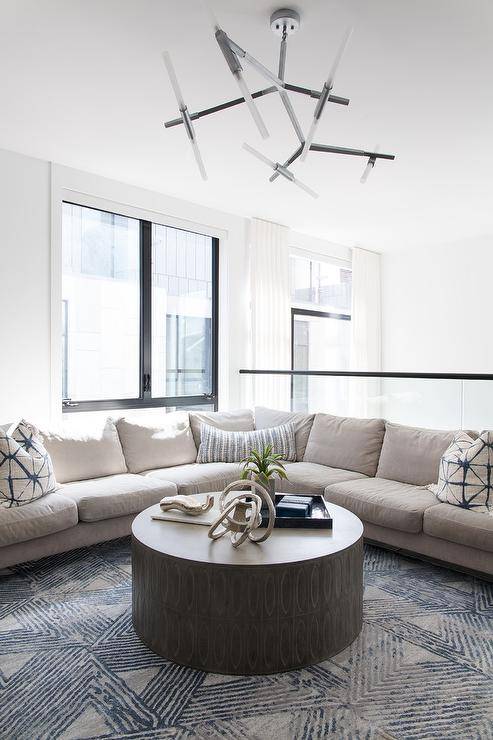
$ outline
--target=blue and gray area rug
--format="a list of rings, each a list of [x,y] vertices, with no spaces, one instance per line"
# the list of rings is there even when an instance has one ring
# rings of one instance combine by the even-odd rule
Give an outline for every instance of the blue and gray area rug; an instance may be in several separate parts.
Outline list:
[[[169,663],[144,647],[133,632],[131,619],[130,549],[128,538],[13,568],[0,574],[0,739],[7,740],[102,738],[141,740],[155,738],[256,740],[320,740],[327,737],[349,740],[493,739],[493,586],[475,579],[368,547],[366,551],[365,623],[361,635],[348,649],[326,662],[307,669],[265,677],[231,677],[206,674]]]

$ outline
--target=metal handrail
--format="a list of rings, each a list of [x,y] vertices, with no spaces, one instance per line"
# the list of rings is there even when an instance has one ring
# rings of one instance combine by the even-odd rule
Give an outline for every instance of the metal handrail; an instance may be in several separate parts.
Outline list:
[[[299,376],[318,376],[341,377],[382,378],[391,378],[445,380],[493,380],[493,374],[483,373],[428,373],[406,372],[368,371],[353,371],[343,370],[339,371],[329,370],[279,370],[257,369],[240,369],[239,374],[258,375],[276,375]]]

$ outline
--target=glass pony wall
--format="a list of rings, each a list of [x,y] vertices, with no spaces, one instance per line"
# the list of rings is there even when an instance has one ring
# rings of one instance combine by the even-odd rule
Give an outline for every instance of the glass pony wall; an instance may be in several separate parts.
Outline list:
[[[493,427],[493,379],[481,379],[465,375],[459,378],[441,377],[383,377],[379,374],[368,377],[339,374],[318,375],[308,371],[295,374],[257,374],[245,369],[241,373],[245,404],[257,405],[256,385],[262,388],[262,399],[268,398],[268,387],[278,388],[280,383],[285,389],[282,409],[311,413],[324,412],[336,415],[369,418],[376,417],[403,424],[428,428],[479,430]]]

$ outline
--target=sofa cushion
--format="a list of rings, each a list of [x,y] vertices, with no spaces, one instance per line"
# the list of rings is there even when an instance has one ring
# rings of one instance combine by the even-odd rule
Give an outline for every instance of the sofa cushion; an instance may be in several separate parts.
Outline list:
[[[329,414],[316,414],[308,440],[303,461],[316,463],[336,468],[340,468],[361,473],[368,476],[374,476],[377,468],[386,424],[380,419],[364,419],[334,416]]]
[[[63,485],[60,489],[60,494],[70,499],[77,504],[80,520],[84,522],[93,522],[138,513],[150,506],[159,502],[162,497],[176,494],[176,486],[172,483],[151,480],[140,475],[128,474],[117,475],[70,483]]]
[[[149,469],[180,465],[195,462],[197,453],[189,422],[189,417],[187,412],[163,413],[162,419],[142,420],[134,421],[127,418],[119,418],[116,424],[129,473],[137,473]]]
[[[175,483],[180,494],[192,494],[215,491],[222,491],[227,485],[240,478],[241,466],[236,463],[195,463],[193,464],[147,471],[142,474],[148,479],[168,481]]]
[[[190,412],[190,422],[197,451],[200,445],[201,437],[200,432],[201,424],[206,424],[227,431],[250,431],[254,430],[254,421],[253,412],[250,408],[241,410],[216,412]]]
[[[251,455],[253,450],[260,451],[270,447],[272,454],[279,455],[281,460],[296,461],[296,448],[294,428],[293,423],[289,422],[276,427],[245,432],[241,431],[232,432],[221,430],[206,424],[201,424],[201,440],[197,457],[197,463],[224,462],[241,462]]]
[[[27,541],[55,533],[75,526],[78,522],[77,506],[73,501],[55,492],[48,494],[26,506],[3,509],[0,514],[0,547]]]
[[[116,427],[114,421],[109,418],[102,422],[92,422],[90,426],[82,428],[72,427],[68,424],[59,430],[41,429],[43,443],[52,460],[56,478],[58,483],[63,483],[119,474],[127,471],[125,460]]]
[[[386,422],[386,426],[382,449],[376,475],[379,477],[419,486],[424,486],[437,482],[440,458],[454,438],[454,432],[417,428]]]
[[[296,457],[297,461],[302,461],[315,415],[298,412],[291,412],[272,409],[264,407],[255,407],[254,411],[255,429],[262,429],[274,427],[290,422],[294,424],[295,437],[296,443]]]
[[[42,443],[37,429],[23,419],[20,422],[7,432],[0,430],[0,508],[8,508],[22,506],[33,502],[50,493],[55,492],[56,484],[51,458]]]
[[[325,497],[327,501],[340,505],[348,509],[365,521],[393,529],[411,533],[418,533],[422,531],[423,525],[423,514],[427,508],[437,503],[433,494],[425,488],[379,478],[368,478],[368,479],[345,482],[329,486],[325,490]]]
[[[276,478],[276,490],[280,492],[291,493],[317,494],[322,495],[326,487],[331,484],[351,480],[359,479],[367,477],[360,473],[336,468],[332,468],[314,463],[304,462],[285,463],[286,472],[288,476],[288,480],[280,480]]]
[[[454,506],[446,504],[437,504],[427,509],[424,514],[423,531],[430,536],[493,553],[493,517]]]

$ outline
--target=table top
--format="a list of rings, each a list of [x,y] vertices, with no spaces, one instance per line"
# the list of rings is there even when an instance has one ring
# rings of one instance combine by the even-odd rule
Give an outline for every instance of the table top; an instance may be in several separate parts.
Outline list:
[[[229,534],[224,535],[221,539],[214,541],[208,537],[208,526],[178,522],[153,520],[152,515],[162,513],[159,504],[147,508],[134,519],[132,526],[132,534],[142,544],[158,552],[174,557],[195,562],[223,565],[245,565],[249,566],[282,564],[306,561],[335,554],[355,544],[363,536],[363,526],[361,521],[350,511],[331,503],[329,509],[333,522],[333,530],[275,529],[267,540],[261,543],[245,542],[237,548],[233,548]],[[207,494],[198,494],[197,499],[204,500]],[[220,495],[216,492],[212,492],[216,498]]]

